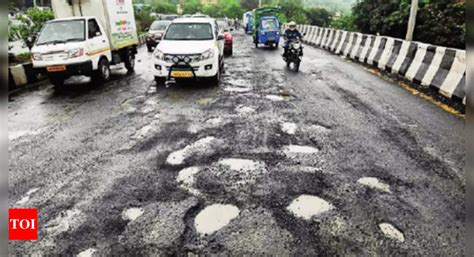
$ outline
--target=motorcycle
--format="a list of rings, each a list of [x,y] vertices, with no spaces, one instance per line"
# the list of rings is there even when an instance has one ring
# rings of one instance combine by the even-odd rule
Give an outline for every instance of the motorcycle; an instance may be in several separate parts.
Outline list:
[[[284,61],[286,62],[287,66],[291,71],[298,72],[303,54],[303,47],[300,41],[301,40],[295,39],[297,40],[292,40],[289,44],[286,56],[283,56]]]

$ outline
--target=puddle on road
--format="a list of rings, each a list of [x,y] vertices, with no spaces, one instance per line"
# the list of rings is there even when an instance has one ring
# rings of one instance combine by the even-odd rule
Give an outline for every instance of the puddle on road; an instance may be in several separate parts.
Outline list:
[[[92,257],[93,255],[97,250],[93,248],[89,248],[89,249],[83,251],[78,254],[77,257]]]
[[[405,240],[403,233],[401,232],[396,228],[392,225],[388,223],[383,223],[379,224],[379,227],[382,232],[386,237],[396,240],[400,242],[404,242]]]
[[[240,114],[247,114],[255,112],[255,109],[252,108],[247,106],[240,105],[236,107],[235,111]]]
[[[43,129],[38,129],[36,130],[22,130],[18,131],[8,132],[8,139],[11,141],[27,135],[32,136],[40,134],[43,132]]]
[[[283,151],[286,155],[299,154],[311,154],[318,153],[319,151],[317,148],[309,146],[291,145],[283,147]]]
[[[286,209],[291,212],[294,216],[308,220],[312,218],[313,216],[317,216],[323,213],[331,210],[334,208],[333,205],[323,199],[316,196],[308,195],[300,195],[299,197],[293,200],[291,204]]]
[[[267,95],[264,97],[272,101],[283,101],[286,99],[282,96],[276,95]]]
[[[167,159],[167,163],[173,165],[178,165],[183,164],[186,159],[199,152],[207,152],[212,150],[211,148],[213,144],[215,144],[219,141],[214,137],[210,136],[201,139],[191,144],[180,150],[173,152],[169,155]]]
[[[215,204],[208,206],[204,209],[196,216],[195,221],[195,227],[198,233],[205,235],[211,234],[217,231],[227,225],[231,220],[235,218],[239,215],[240,211],[237,207],[233,205]]]
[[[34,188],[30,189],[30,190],[26,192],[25,196],[23,196],[20,200],[16,202],[16,204],[21,205],[22,205],[29,201],[30,200],[30,196],[39,190],[41,188]]]
[[[384,192],[391,193],[389,185],[382,182],[378,179],[374,177],[364,177],[359,179],[358,178],[357,183],[358,183],[371,188],[373,189],[377,189]]]
[[[228,92],[243,93],[251,91],[251,88],[243,87],[228,87],[224,88],[224,91]]]
[[[47,232],[54,235],[71,230],[77,228],[81,224],[85,217],[85,216],[82,211],[81,211],[77,209],[72,209],[74,210],[69,210],[63,211],[53,220],[48,222],[45,226],[46,232]]]
[[[298,127],[297,126],[295,123],[287,122],[285,122],[281,124],[281,130],[286,133],[290,135],[294,135],[295,134]]]
[[[189,168],[182,169],[179,173],[176,179],[177,183],[180,184],[180,188],[181,187],[189,192],[194,195],[198,195],[202,194],[197,189],[193,188],[195,181],[195,175],[200,171],[200,167],[187,167]]]
[[[228,159],[223,159],[219,161],[219,165],[225,166],[235,171],[245,171],[247,172],[252,171],[261,170],[265,169],[265,165],[264,163],[260,161],[256,161],[248,159],[230,158],[226,158]]]
[[[122,213],[122,217],[124,220],[128,220],[133,221],[135,220],[143,214],[144,212],[142,208],[131,208],[124,210]]]

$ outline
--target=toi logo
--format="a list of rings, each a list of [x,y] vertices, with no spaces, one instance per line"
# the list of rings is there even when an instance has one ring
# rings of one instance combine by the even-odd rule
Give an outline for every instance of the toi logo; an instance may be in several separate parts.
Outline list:
[[[9,240],[38,240],[38,220],[37,209],[31,209],[20,208],[16,209],[9,209]]]

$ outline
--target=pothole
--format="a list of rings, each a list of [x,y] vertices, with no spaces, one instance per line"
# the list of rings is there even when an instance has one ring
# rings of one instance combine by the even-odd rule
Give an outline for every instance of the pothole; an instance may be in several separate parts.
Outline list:
[[[85,216],[82,211],[81,211],[77,209],[72,209],[74,210],[67,210],[62,212],[53,220],[48,222],[45,226],[46,232],[47,232],[54,235],[75,229],[82,223],[85,218]]]
[[[281,130],[286,133],[290,135],[294,135],[296,132],[298,127],[297,126],[295,123],[287,122],[285,122],[281,124]]]
[[[310,195],[300,195],[299,197],[293,200],[291,204],[286,209],[291,212],[294,216],[308,220],[312,218],[313,216],[317,216],[323,213],[331,210],[334,208],[333,205],[323,199],[316,196]]]
[[[298,154],[311,154],[318,153],[319,151],[317,148],[310,146],[292,145],[288,145],[290,146],[286,146],[283,148],[283,152],[287,155]]]
[[[357,183],[361,184],[370,188],[379,190],[384,192],[391,193],[389,185],[382,182],[378,179],[374,177],[364,177],[357,180]]]
[[[248,159],[232,158],[226,158],[228,159],[223,159],[219,161],[219,165],[221,165],[227,167],[232,170],[237,171],[253,171],[262,169],[266,168],[264,163],[260,161],[256,161]]]
[[[255,112],[255,109],[247,106],[240,105],[236,107],[235,111],[240,114],[247,114]]]
[[[272,101],[283,101],[286,99],[282,96],[276,95],[267,95],[264,97]]]
[[[187,146],[180,150],[173,152],[169,155],[167,159],[167,163],[174,165],[179,165],[183,164],[186,159],[192,156],[200,153],[202,154],[214,152],[218,150],[218,147],[212,147],[215,146],[221,145],[221,140],[218,140],[214,137],[210,136],[201,139]]]
[[[228,87],[224,88],[224,91],[228,92],[243,93],[251,91],[251,88],[245,87]]]
[[[379,223],[379,227],[382,232],[386,237],[396,240],[400,242],[404,242],[405,240],[403,233],[396,228],[392,225],[388,223],[381,223],[380,225]]]
[[[182,169],[179,173],[176,179],[178,183],[179,183],[181,187],[189,192],[194,195],[200,195],[200,191],[194,188],[193,188],[195,181],[195,175],[200,171],[200,167],[190,167],[188,168]]]
[[[33,188],[26,192],[26,193],[20,200],[15,203],[18,205],[22,205],[26,203],[30,200],[30,196],[39,190],[41,188]]]
[[[122,213],[122,217],[124,220],[128,220],[133,221],[137,219],[139,217],[144,213],[143,209],[139,208],[131,208],[124,210]]]
[[[92,257],[93,255],[97,250],[93,248],[89,248],[89,249],[83,251],[78,254],[77,257]]]
[[[204,209],[196,216],[195,221],[195,227],[197,232],[203,235],[208,235],[213,233],[217,231],[227,225],[231,220],[235,218],[239,215],[240,211],[237,207],[233,205],[215,204],[208,206]]]

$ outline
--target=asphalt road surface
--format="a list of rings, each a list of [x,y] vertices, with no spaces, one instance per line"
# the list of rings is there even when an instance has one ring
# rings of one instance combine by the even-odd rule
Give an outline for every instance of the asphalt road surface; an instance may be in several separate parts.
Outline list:
[[[465,183],[463,172],[465,158],[463,134],[464,121],[396,85],[370,73],[364,67],[313,47],[306,47],[301,71],[297,74],[288,71],[280,55],[283,50],[255,49],[249,36],[237,31],[234,36],[234,56],[225,59],[226,70],[220,87],[195,82],[156,89],[153,78],[153,57],[143,46],[139,51],[135,74],[127,75],[123,69],[114,70],[113,81],[101,86],[79,79],[70,80],[65,91],[55,93],[51,85],[42,86],[37,90],[22,92],[9,103],[9,191],[10,207],[33,207],[39,210],[39,241],[10,241],[10,254],[18,254],[101,256],[106,255],[187,255],[192,254],[263,255],[442,256],[464,255]]]

